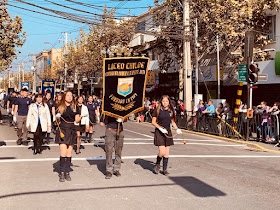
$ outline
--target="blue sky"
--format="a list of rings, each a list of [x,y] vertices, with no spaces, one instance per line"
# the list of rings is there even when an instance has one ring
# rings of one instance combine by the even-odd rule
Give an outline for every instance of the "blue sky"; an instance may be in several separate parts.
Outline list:
[[[32,57],[28,56],[30,54],[36,54],[44,50],[52,49],[52,46],[59,49],[64,43],[57,40],[63,39],[62,32],[70,32],[69,40],[76,38],[80,28],[88,29],[88,25],[79,23],[72,21],[60,19],[28,11],[10,6],[8,6],[9,12],[11,16],[17,15],[22,18],[23,26],[23,30],[27,32],[27,36],[26,41],[23,47],[18,49],[22,53],[18,54],[18,59],[14,60],[12,69],[16,74],[16,65],[24,61],[25,63],[25,72],[29,72],[32,65]],[[93,15],[76,11],[59,6],[52,3],[53,2],[77,9],[99,14],[102,13],[102,8],[105,4],[109,7],[117,7],[118,16],[127,15],[130,7],[130,16],[138,15],[147,10],[149,6],[153,6],[154,0],[119,1],[117,0],[73,0],[69,1],[65,0],[23,0],[23,1],[34,4],[54,10],[73,13],[79,15],[90,17],[94,16]],[[19,2],[15,0],[8,0],[9,4],[31,10],[45,13],[55,15],[54,13]],[[76,4],[70,1],[81,2],[97,6],[96,9]],[[49,42],[52,44],[46,44],[43,42]],[[140,7],[148,7],[146,8],[138,8]],[[128,9],[121,9],[126,8]]]

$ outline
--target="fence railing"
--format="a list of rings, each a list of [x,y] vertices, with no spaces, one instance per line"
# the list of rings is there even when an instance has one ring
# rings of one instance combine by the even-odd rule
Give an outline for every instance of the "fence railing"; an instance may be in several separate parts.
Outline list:
[[[209,116],[208,114],[204,114],[197,112],[185,112],[185,115],[177,115],[177,123],[179,127],[189,130],[211,134],[240,139],[238,133],[242,136],[246,138],[247,132],[247,126],[249,123],[249,140],[264,141],[272,143],[278,143],[280,130],[279,123],[279,115],[275,115],[271,113],[254,113],[253,118],[248,120],[246,113],[239,113],[237,122],[234,122],[233,119],[224,119],[225,123],[218,119],[217,115]],[[230,126],[226,126],[227,122]]]

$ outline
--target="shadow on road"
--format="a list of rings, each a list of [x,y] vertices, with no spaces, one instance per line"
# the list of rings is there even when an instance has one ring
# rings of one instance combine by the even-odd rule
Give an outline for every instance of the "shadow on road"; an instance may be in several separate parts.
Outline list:
[[[143,185],[139,185],[117,186],[110,187],[82,188],[67,189],[57,190],[39,191],[35,191],[16,193],[4,195],[1,195],[0,198],[1,199],[12,197],[25,195],[44,194],[56,193],[69,192],[95,191],[97,190],[124,189],[135,188],[133,189],[137,190],[137,188],[152,188],[166,186],[173,186],[178,185],[182,187],[194,195],[198,197],[211,197],[226,196],[226,194],[219,190],[209,185],[204,182],[197,179],[193,177],[189,177],[183,176],[185,177],[169,177],[174,183],[155,184]],[[58,162],[54,164],[54,165],[58,163],[59,166],[59,160]],[[54,168],[57,167],[56,165]]]
[[[17,159],[14,157],[0,157],[0,160],[13,159]]]
[[[173,182],[182,187],[194,195],[198,197],[211,197],[226,196],[226,194],[221,191],[194,177],[182,176],[184,177],[169,177]]]
[[[0,146],[6,146],[7,145],[5,141],[0,141]]]
[[[58,161],[54,163],[53,166],[53,172],[55,172],[59,174],[60,172],[60,161]],[[72,166],[70,171],[73,171],[72,167],[75,165],[72,164],[71,162],[71,166]],[[79,167],[77,166],[75,166],[75,167]]]
[[[106,173],[106,164],[105,160],[87,160],[90,165],[93,166],[91,165],[96,165],[99,171],[105,175]]]
[[[135,164],[140,165],[143,169],[148,170],[152,172],[154,167],[155,167],[155,166],[154,162],[142,159],[136,159],[134,162]]]

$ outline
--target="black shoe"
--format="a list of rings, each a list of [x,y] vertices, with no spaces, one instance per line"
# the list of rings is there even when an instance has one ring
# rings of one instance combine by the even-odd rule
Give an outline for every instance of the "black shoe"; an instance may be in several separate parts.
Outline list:
[[[37,154],[37,150],[35,148],[33,151],[33,155],[36,155]]]
[[[87,140],[85,138],[84,143],[87,143]]]
[[[22,145],[27,146],[28,146],[28,142],[27,141],[23,141],[22,144]]]
[[[166,170],[165,169],[162,173],[163,175],[168,176],[169,174],[170,173]]]
[[[17,145],[21,145],[22,143],[21,139],[19,139],[16,141]]]
[[[121,175],[119,171],[115,171],[114,174],[115,176],[120,177]]]
[[[62,171],[59,175],[59,182],[65,182],[65,173],[63,172]]]
[[[71,178],[69,173],[65,173],[65,180],[70,181],[71,181]]]
[[[109,179],[112,178],[112,173],[110,172],[106,172],[106,174],[105,179]]]
[[[160,170],[160,165],[159,164],[155,164],[157,165],[155,166],[153,171],[154,171],[155,174],[158,174]]]
[[[91,143],[92,139],[90,139],[89,138],[88,143]]]
[[[79,151],[78,153],[76,150],[76,154],[80,154],[82,152]]]

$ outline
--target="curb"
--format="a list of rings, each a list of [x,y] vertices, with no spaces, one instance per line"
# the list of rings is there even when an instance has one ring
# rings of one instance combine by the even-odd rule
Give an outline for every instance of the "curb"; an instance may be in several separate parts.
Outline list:
[[[249,146],[254,147],[261,150],[265,152],[269,152],[280,153],[280,151],[269,149],[266,148],[254,143],[241,141],[239,140],[231,139],[224,137],[214,135],[210,134],[196,132],[194,131],[190,131],[185,129],[181,129],[182,131],[186,133],[190,133],[199,135],[206,136],[214,138],[217,138],[225,141],[237,143],[241,144],[245,144]],[[142,123],[151,125],[151,123],[147,122],[140,122]]]

